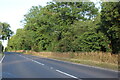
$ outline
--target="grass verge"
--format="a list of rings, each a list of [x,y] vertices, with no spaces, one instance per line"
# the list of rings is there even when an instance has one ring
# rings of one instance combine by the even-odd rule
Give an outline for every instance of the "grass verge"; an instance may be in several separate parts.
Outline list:
[[[99,62],[88,60],[72,59],[62,58],[57,58],[51,57],[53,59],[62,60],[63,61],[67,61],[75,63],[88,65],[93,66],[104,68],[115,70],[118,70],[118,65],[114,64],[107,63],[103,62]]]

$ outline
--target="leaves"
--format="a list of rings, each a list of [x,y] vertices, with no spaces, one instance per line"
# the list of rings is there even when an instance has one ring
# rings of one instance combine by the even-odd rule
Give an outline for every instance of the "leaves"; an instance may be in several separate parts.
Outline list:
[[[99,13],[97,8],[96,8],[94,3],[90,2],[49,2],[47,6],[43,7],[39,6],[33,6],[29,11],[24,17],[24,28],[22,29],[18,29],[16,35],[13,36],[10,40],[8,45],[8,49],[12,49],[17,50],[22,49],[38,51],[48,51],[69,52],[76,52],[80,51],[84,52],[99,51],[105,51],[103,52],[111,51],[112,48],[110,46],[111,42],[110,38],[111,36],[114,40],[115,39],[119,38],[118,33],[118,27],[119,23],[116,22],[120,19],[118,19],[118,15],[119,11],[116,11],[119,9],[117,9],[115,4],[110,3],[109,7],[108,7],[104,7],[108,5],[107,4],[106,2],[105,5],[102,5],[102,9],[103,9],[101,13]],[[110,7],[114,7],[112,9]],[[16,37],[19,36],[19,38]],[[113,10],[113,12],[111,11],[112,10]],[[111,16],[112,14],[112,18]]]
[[[0,21],[0,40],[6,40],[10,38],[10,37],[13,33],[10,29],[10,25],[7,23],[1,23]]]
[[[112,53],[118,53],[120,50],[120,39],[119,35],[120,31],[119,32],[120,28],[120,23],[118,22],[120,22],[119,18],[120,10],[119,12],[120,2],[110,2],[108,3],[102,3],[103,8],[102,6],[101,17],[101,19],[102,23],[100,29],[101,27],[101,30],[108,38],[111,42],[110,44],[112,51]]]

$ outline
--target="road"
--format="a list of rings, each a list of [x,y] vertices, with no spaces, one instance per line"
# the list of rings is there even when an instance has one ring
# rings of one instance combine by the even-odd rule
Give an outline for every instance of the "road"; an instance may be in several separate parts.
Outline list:
[[[117,80],[118,78],[118,72],[116,71],[109,70],[100,68],[96,68],[79,64],[76,64],[68,62],[62,61],[51,59],[45,58],[29,55],[22,54],[13,52],[5,52],[5,56],[2,62],[2,77],[5,78],[45,78],[49,79],[51,78],[62,79],[62,78],[70,80],[71,79],[79,80],[77,79],[83,80],[87,79],[89,80],[96,79],[94,80],[99,79],[103,80],[103,77],[106,80],[106,79],[111,80],[109,79],[113,80],[113,79]]]

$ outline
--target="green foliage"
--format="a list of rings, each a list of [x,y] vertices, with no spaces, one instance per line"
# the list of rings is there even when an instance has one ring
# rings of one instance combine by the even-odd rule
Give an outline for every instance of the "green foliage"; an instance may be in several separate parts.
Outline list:
[[[0,53],[2,53],[4,48],[1,41],[0,42]]]
[[[79,47],[82,49],[80,50],[85,52],[98,51],[102,51],[106,52],[107,50],[108,49],[109,49],[107,44],[109,43],[105,37],[106,36],[102,36],[104,35],[99,33],[98,34],[94,32],[86,32],[81,36],[80,36],[78,40],[80,41],[78,41],[79,43]]]
[[[112,27],[108,27],[110,26],[109,23],[105,24],[106,23],[105,20],[112,20],[111,17],[108,17],[104,16],[108,13],[105,13],[104,7],[104,5],[102,9],[103,9],[101,13],[98,13],[98,9],[96,8],[94,3],[90,2],[49,2],[47,6],[43,7],[39,6],[33,6],[29,11],[24,17],[24,28],[22,29],[18,29],[16,35],[12,36],[12,37],[9,41],[7,49],[12,50],[18,50],[22,49],[24,50],[43,51],[63,52],[77,52],[81,51],[83,52],[102,51],[106,52],[112,50],[109,45],[111,42],[111,38],[108,37],[116,33],[118,28],[119,23],[115,22],[110,23],[113,25]],[[119,38],[114,36],[113,38],[115,39]],[[117,20],[116,16],[118,15],[114,16]],[[116,29],[114,26],[117,26]],[[100,24],[101,22],[102,20],[102,24]],[[117,14],[116,11],[115,14]],[[118,37],[118,32],[117,35]]]
[[[12,36],[10,40],[8,42],[8,47],[6,47],[10,50],[23,50],[21,49],[25,50],[29,50],[34,49],[32,48],[33,46],[34,40],[33,42],[34,38],[33,40],[34,33],[31,31],[26,31],[23,29],[18,29],[16,35]]]
[[[119,37],[120,33],[120,16],[119,18],[120,12],[119,8],[120,6],[120,2],[113,2],[105,3],[106,2],[102,3],[101,19],[101,27],[100,28],[103,33],[109,38],[110,42],[110,44],[109,44],[112,50],[112,53],[118,53],[120,50],[120,35]]]
[[[11,31],[10,26],[9,24],[4,22],[5,23],[0,22],[0,40],[5,40],[9,40],[10,36],[12,36],[13,32]],[[3,52],[4,46],[3,46],[1,41],[0,42],[0,53]]]
[[[7,23],[1,23],[0,21],[0,40],[6,40],[10,38],[10,37],[13,33],[10,29],[10,25]]]

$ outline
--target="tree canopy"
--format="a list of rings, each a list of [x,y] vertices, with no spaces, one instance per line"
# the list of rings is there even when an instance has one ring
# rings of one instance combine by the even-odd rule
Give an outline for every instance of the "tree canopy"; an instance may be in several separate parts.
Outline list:
[[[101,19],[101,27],[100,27],[102,32],[107,36],[110,41],[110,44],[109,44],[112,50],[112,53],[118,53],[120,50],[120,12],[119,8],[120,6],[120,2],[108,2],[110,3],[105,2],[103,3],[102,4]]]
[[[10,38],[10,37],[13,33],[14,32],[10,29],[10,25],[9,24],[4,22],[5,23],[0,22],[0,40],[6,40]]]
[[[102,3],[102,11],[98,13],[98,9],[96,8],[94,3],[90,2],[52,2],[48,3],[45,7],[37,6],[33,6],[29,11],[24,17],[24,28],[22,29],[18,29],[16,35],[12,36],[13,37],[9,40],[7,49],[10,50],[18,50],[22,49],[25,50],[44,51],[52,51],[57,52],[55,51],[62,52],[82,52],[101,51],[106,52],[108,51],[114,53],[118,53],[120,49],[118,46],[120,40],[119,37],[119,22],[118,24],[119,18],[118,16],[119,12],[119,3]],[[112,48],[116,46],[118,48]]]

